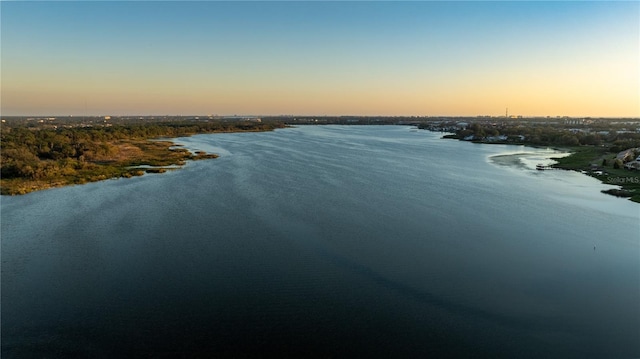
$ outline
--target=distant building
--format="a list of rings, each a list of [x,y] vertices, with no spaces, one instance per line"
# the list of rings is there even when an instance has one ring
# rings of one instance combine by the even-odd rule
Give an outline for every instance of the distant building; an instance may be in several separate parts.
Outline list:
[[[633,148],[623,151],[619,152],[616,157],[616,159],[618,159],[622,161],[623,162],[627,162],[632,160],[635,153],[634,154],[635,149]],[[634,160],[637,161],[638,161],[638,159]],[[640,156],[637,157],[640,158]]]
[[[506,141],[508,138],[508,136],[504,135],[500,135],[498,136],[494,136],[486,137],[486,140],[490,142]]]
[[[569,118],[564,121],[564,124],[577,125],[585,124],[585,119],[573,119]]]
[[[634,161],[631,161],[627,163],[624,165],[625,169],[632,170],[640,170],[640,155],[639,158]]]

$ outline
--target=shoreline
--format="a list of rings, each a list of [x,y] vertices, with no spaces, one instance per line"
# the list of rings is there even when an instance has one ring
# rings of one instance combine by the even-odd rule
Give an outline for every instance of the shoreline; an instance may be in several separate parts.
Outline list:
[[[640,173],[637,171],[631,171],[615,167],[611,164],[615,158],[615,153],[610,153],[603,148],[590,146],[572,147],[556,147],[540,145],[529,145],[525,143],[510,143],[494,142],[472,141],[464,141],[477,144],[496,145],[510,145],[523,146],[541,149],[551,149],[568,155],[560,157],[548,157],[557,163],[550,164],[550,168],[555,169],[579,172],[590,177],[596,178],[604,184],[609,185],[619,186],[620,188],[601,190],[601,192],[615,197],[626,198],[633,202],[640,203]],[[463,141],[456,137],[444,135],[440,139],[454,139],[459,141]],[[517,153],[512,154],[490,156],[492,157],[517,155]]]
[[[34,179],[18,178],[0,179],[2,186],[1,195],[14,196],[49,189],[73,185],[78,185],[112,179],[137,177],[147,174],[159,174],[183,168],[187,161],[192,161],[218,158],[219,155],[198,151],[192,153],[169,140],[163,139],[152,139],[139,141],[135,140],[123,140],[113,144],[119,151],[115,157],[87,164],[78,172],[40,180]]]
[[[538,152],[532,151],[520,151],[512,153],[491,155],[487,158],[494,164],[502,166],[515,167],[530,170],[536,170],[536,165],[541,164],[547,166],[551,166],[558,162],[553,158],[558,158],[559,155],[564,157],[572,155],[570,151],[562,151],[558,149],[544,148],[539,148],[542,150]]]
[[[640,171],[633,171],[618,167],[617,169],[615,164],[616,154],[604,151],[600,148],[588,147],[573,148],[571,155],[563,158],[558,158],[556,163],[551,167],[565,170],[576,171],[599,180],[604,184],[618,186],[621,188],[602,190],[601,192],[617,197],[627,198],[633,202],[640,203]]]
[[[157,126],[155,136],[145,133],[145,127],[121,127],[122,135],[104,139],[110,129],[85,130],[79,129],[64,132],[48,129],[37,129],[32,131],[20,127],[3,129],[3,159],[2,176],[0,180],[0,195],[20,195],[43,190],[119,178],[128,178],[180,169],[189,161],[219,158],[219,154],[210,154],[203,151],[189,151],[181,145],[174,142],[176,138],[200,134],[255,132],[271,131],[285,126],[277,124],[253,124],[239,123],[219,129],[216,124],[195,126],[184,130],[178,125]],[[37,137],[30,142],[38,141],[37,135],[46,138],[47,135],[58,137],[55,143],[39,142],[41,147],[50,148],[53,155],[43,157],[37,153],[37,145],[26,146],[21,139],[27,136]],[[73,156],[60,152],[53,152],[54,147],[77,153]],[[80,153],[74,146],[82,148]],[[80,141],[75,138],[84,136]]]
[[[36,191],[119,178],[129,178],[146,174],[159,173],[180,169],[189,161],[218,158],[218,154],[209,154],[202,151],[191,152],[179,144],[173,142],[174,138],[190,136],[194,134],[250,132],[262,132],[274,130],[277,126],[266,128],[236,128],[232,130],[222,131],[183,133],[175,137],[161,136],[140,139],[128,138],[99,142],[99,144],[115,149],[109,156],[99,156],[89,161],[70,158],[55,160],[40,160],[38,165],[56,167],[55,175],[42,178],[12,177],[1,176],[0,181],[0,195],[21,195]],[[620,189],[601,190],[602,192],[618,197],[627,197],[632,201],[640,203],[640,171],[629,171],[612,167],[613,161],[606,165],[608,159],[615,156],[604,149],[590,146],[572,147],[560,147],[528,144],[520,142],[509,143],[486,141],[464,141],[481,144],[523,146],[536,149],[544,149],[556,151],[545,159],[556,162],[548,164],[550,168],[575,171],[596,178],[604,184],[619,186]],[[453,134],[446,134],[440,139],[460,139]],[[521,155],[527,152],[489,156],[492,157]],[[594,167],[594,163],[599,162],[604,165]],[[531,169],[523,163],[519,166]]]

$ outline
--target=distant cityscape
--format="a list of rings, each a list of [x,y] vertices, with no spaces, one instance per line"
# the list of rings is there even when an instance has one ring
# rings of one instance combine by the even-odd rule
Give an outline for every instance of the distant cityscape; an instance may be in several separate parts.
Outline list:
[[[609,117],[527,116],[506,114],[506,116],[369,116],[347,115],[343,116],[273,115],[264,116],[252,115],[126,115],[118,116],[102,115],[98,116],[94,115],[80,116],[75,115],[61,116],[2,116],[1,122],[14,125],[19,124],[42,128],[100,127],[107,127],[117,124],[194,121],[199,122],[243,122],[281,122],[292,125],[299,124],[353,124],[366,125],[370,124],[387,125],[416,125],[430,123],[432,129],[449,130],[458,130],[473,122],[492,123],[503,125],[557,125],[565,127],[571,125],[578,126],[574,131],[587,131],[591,127],[605,131],[602,127],[611,127],[619,133],[640,133],[640,117]]]

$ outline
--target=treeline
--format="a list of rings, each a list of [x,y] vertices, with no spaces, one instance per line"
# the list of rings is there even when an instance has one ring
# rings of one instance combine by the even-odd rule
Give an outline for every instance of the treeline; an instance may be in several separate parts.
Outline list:
[[[115,125],[102,127],[41,128],[2,125],[0,132],[0,176],[2,180],[2,194],[12,193],[7,187],[15,182],[10,180],[24,180],[69,183],[81,183],[119,176],[129,176],[129,173],[123,170],[124,166],[143,163],[145,158],[153,158],[155,162],[179,162],[188,157],[185,151],[171,150],[168,144],[151,143],[145,140],[166,137],[179,137],[202,133],[253,131],[266,131],[285,126],[277,123],[237,122],[236,123],[220,122],[184,123],[175,123]],[[153,156],[145,156],[144,152],[147,152]],[[164,157],[168,161],[160,161]]]
[[[494,139],[494,142],[511,142],[534,145],[551,146],[579,146],[583,145],[600,146],[604,145],[612,152],[618,152],[629,148],[640,147],[640,133],[613,130],[603,131],[577,131],[557,126],[520,126],[496,125],[489,123],[472,123],[465,129],[457,130],[454,137],[460,139],[469,138],[471,135],[475,141],[483,141],[489,139]],[[508,137],[502,141],[496,139],[500,135]]]

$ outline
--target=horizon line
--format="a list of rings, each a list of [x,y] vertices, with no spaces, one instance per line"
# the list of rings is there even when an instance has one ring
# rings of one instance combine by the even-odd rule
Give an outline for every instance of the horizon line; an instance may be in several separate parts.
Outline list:
[[[141,114],[136,114],[40,114],[1,114],[0,117],[4,118],[19,117],[57,118],[62,117],[68,118],[99,117],[109,117],[113,118],[126,117],[203,117],[211,119],[224,118],[238,118],[281,117],[317,117],[321,118],[336,117],[358,117],[399,118],[440,118],[444,117],[455,118],[503,118],[508,119],[541,118],[585,118],[618,119],[622,118],[627,119],[636,119],[640,120],[640,116],[604,116],[582,115],[577,116],[561,115],[511,115],[507,116],[503,115],[409,115],[390,115],[378,114],[374,115],[352,114],[248,114]]]

